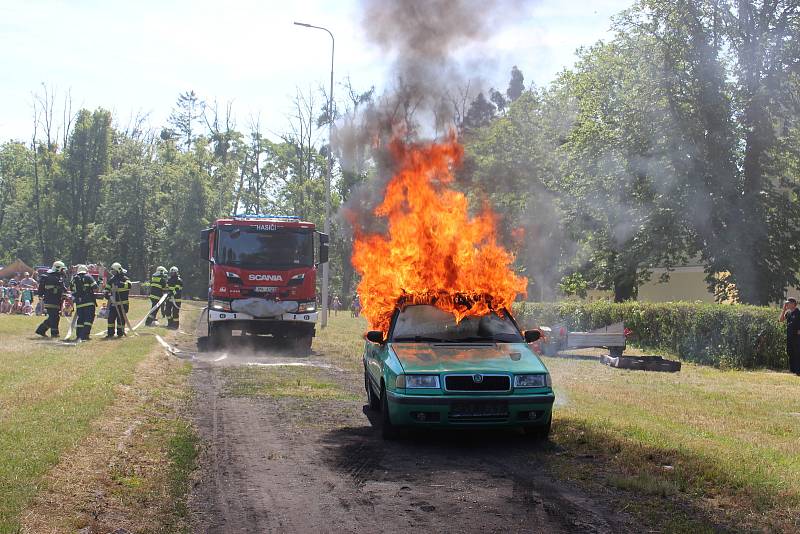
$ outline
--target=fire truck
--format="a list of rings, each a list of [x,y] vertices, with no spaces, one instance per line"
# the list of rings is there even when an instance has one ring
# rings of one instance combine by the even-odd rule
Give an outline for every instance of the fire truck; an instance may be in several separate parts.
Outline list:
[[[211,347],[220,347],[229,341],[234,331],[253,336],[270,335],[291,345],[294,352],[306,354],[310,351],[317,318],[316,279],[317,268],[328,260],[328,235],[315,231],[315,225],[292,216],[258,215],[248,214],[219,219],[209,228],[201,231],[200,254],[209,264],[208,315],[208,342]]]

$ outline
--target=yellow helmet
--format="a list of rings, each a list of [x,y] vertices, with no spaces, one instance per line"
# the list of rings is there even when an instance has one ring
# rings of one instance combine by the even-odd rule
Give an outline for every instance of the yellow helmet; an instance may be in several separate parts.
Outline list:
[[[66,270],[66,265],[61,261],[55,261],[52,266],[52,270],[58,272],[65,272]]]

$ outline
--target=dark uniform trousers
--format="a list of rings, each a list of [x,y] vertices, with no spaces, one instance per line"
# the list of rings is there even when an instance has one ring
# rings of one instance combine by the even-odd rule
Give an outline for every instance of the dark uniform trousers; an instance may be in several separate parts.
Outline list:
[[[152,276],[150,283],[150,292],[149,297],[151,305],[151,308],[154,308],[161,297],[165,288],[164,285],[166,282],[165,277],[161,276]],[[153,309],[148,316],[146,320],[146,325],[151,325],[157,318],[158,309]]]
[[[94,320],[96,307],[95,304],[89,303],[84,304],[80,304],[76,306],[77,322],[77,335],[78,339],[86,340],[90,340],[90,335]]]
[[[125,318],[129,310],[128,299],[129,301],[130,282],[128,278],[121,274],[115,274],[107,283],[104,289],[104,292],[108,301],[108,318],[107,335],[109,338],[114,336],[114,330],[116,325],[116,334],[120,337],[124,336],[126,323]],[[121,311],[124,311],[124,317]]]
[[[789,367],[791,372],[800,375],[800,335],[790,335],[787,336],[787,354],[789,358]]]
[[[60,307],[50,304],[45,304],[45,310],[47,317],[40,325],[37,329],[37,334],[44,335],[49,328],[51,332],[51,336],[55,338],[59,336],[59,325],[61,313]]]

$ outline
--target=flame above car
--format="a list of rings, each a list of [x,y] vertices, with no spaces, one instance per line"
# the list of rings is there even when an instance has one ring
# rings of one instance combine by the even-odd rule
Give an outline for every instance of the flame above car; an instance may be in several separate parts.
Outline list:
[[[374,329],[387,332],[394,310],[399,306],[414,304],[432,304],[455,315],[457,322],[468,316],[482,316],[494,311],[501,313],[510,308],[517,295],[525,294],[528,279],[516,274],[512,268],[514,256],[497,242],[497,216],[486,203],[475,217],[469,215],[469,202],[465,194],[453,188],[454,176],[453,171],[463,160],[463,148],[452,133],[444,142],[408,143],[395,139],[389,146],[396,171],[386,187],[383,200],[374,210],[375,216],[386,219],[388,231],[384,234],[355,232],[352,262],[361,279],[358,289],[364,314]]]

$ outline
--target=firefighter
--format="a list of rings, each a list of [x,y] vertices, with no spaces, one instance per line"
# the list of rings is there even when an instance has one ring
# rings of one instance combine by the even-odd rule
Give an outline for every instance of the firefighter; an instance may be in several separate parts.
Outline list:
[[[162,266],[158,266],[150,281],[149,297],[152,310],[148,316],[145,324],[149,326],[156,322],[156,318],[158,311],[155,307],[162,296],[166,287],[167,279],[167,269]]]
[[[108,302],[108,322],[106,339],[113,339],[115,332],[115,323],[116,325],[116,335],[122,338],[125,334],[125,326],[127,313],[129,310],[129,293],[131,286],[130,279],[126,276],[125,271],[119,263],[116,262],[111,265],[110,270],[112,276],[108,280],[104,288],[104,294]]]
[[[48,327],[51,332],[51,338],[59,338],[59,324],[62,304],[67,288],[65,284],[66,266],[62,261],[54,261],[52,269],[40,277],[38,289],[38,295],[44,303],[45,312],[48,316],[39,326],[36,330],[36,334],[45,338]]]
[[[780,321],[786,323],[787,329],[787,353],[790,371],[800,376],[800,310],[797,305],[797,300],[794,298],[789,298],[784,304],[782,312],[780,316]]]
[[[167,327],[173,329],[179,328],[179,314],[180,310],[183,286],[183,282],[179,274],[178,267],[174,266],[169,269],[169,277],[166,286],[169,296],[165,304],[167,313],[168,324]]]
[[[76,269],[76,275],[71,279],[70,288],[74,299],[77,317],[77,339],[81,341],[89,341],[91,331],[95,316],[96,304],[95,292],[98,288],[98,285],[94,278],[88,273],[88,269],[86,265],[78,265]]]

